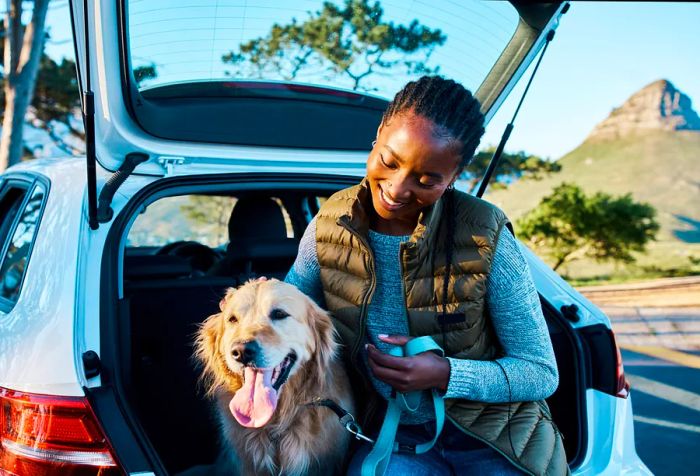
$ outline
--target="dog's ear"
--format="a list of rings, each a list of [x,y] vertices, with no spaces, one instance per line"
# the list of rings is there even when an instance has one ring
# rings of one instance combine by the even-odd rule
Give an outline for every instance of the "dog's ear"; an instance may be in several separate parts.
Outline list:
[[[204,387],[206,396],[212,396],[219,387],[224,387],[233,392],[237,391],[242,385],[241,378],[229,370],[219,350],[224,328],[224,317],[222,313],[218,313],[208,317],[201,325],[196,335],[195,350],[195,357],[203,367],[200,383]]]
[[[226,305],[228,301],[233,295],[236,290],[236,288],[231,287],[227,289],[225,294],[223,298],[221,299],[219,303],[219,307],[220,311],[224,312],[225,310]]]
[[[335,338],[335,331],[329,314],[321,308],[311,299],[307,299],[307,311],[310,327],[314,335],[314,341],[317,347],[313,358],[318,368],[322,370],[328,367],[329,363],[335,356],[337,349],[337,344]]]

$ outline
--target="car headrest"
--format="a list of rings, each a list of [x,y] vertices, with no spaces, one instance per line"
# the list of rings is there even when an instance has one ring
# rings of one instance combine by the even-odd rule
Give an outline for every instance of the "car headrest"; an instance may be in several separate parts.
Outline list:
[[[237,201],[232,211],[229,221],[229,241],[274,240],[286,240],[287,234],[284,216],[280,207],[273,199],[265,197],[244,197]]]

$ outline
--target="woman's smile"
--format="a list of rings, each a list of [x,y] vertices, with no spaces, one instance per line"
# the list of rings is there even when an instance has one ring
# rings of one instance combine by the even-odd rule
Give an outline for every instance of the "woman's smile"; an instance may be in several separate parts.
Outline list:
[[[386,193],[384,191],[381,184],[378,184],[379,190],[379,195],[382,203],[380,204],[388,211],[395,211],[408,204],[407,203],[394,200]]]

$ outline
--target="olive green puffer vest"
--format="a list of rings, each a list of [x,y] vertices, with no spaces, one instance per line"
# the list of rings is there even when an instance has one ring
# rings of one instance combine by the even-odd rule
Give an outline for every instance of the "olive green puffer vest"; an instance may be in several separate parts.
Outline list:
[[[441,322],[443,278],[445,274],[445,242],[446,226],[442,218],[443,198],[421,213],[416,227],[408,242],[402,244],[400,254],[403,284],[410,336],[431,335],[450,357],[481,360],[493,360],[502,354],[485,307],[486,282],[498,236],[508,221],[502,211],[484,201],[462,193],[454,192],[454,209],[456,222],[447,306],[449,318]],[[378,405],[378,396],[363,372],[358,350],[364,339],[366,312],[375,287],[374,259],[367,240],[369,221],[366,206],[372,206],[369,186],[364,179],[361,184],[336,193],[323,204],[317,216],[317,252],[326,304],[333,315],[336,329],[340,337],[343,358],[350,373],[359,407],[365,411],[365,424]],[[553,423],[545,401],[495,404],[448,398],[446,402],[447,416],[466,433],[485,442],[502,454],[517,467],[530,474],[559,476],[570,474],[561,437]]]

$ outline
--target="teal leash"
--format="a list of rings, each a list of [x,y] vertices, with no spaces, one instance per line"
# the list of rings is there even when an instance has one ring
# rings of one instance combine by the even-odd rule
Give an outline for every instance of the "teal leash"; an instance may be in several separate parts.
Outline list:
[[[389,399],[387,412],[378,437],[373,448],[362,463],[361,476],[383,476],[390,460],[391,454],[400,450],[408,449],[416,454],[421,454],[430,450],[435,444],[443,429],[445,418],[445,410],[443,398],[436,389],[430,390],[434,405],[436,429],[432,440],[407,448],[399,445],[395,440],[402,412],[415,413],[420,405],[423,393],[428,391],[415,391],[404,393],[396,392],[395,398]],[[429,336],[423,336],[411,340],[402,347],[397,346],[389,352],[392,356],[403,357],[413,356],[428,351],[432,351],[444,357],[444,350]]]

